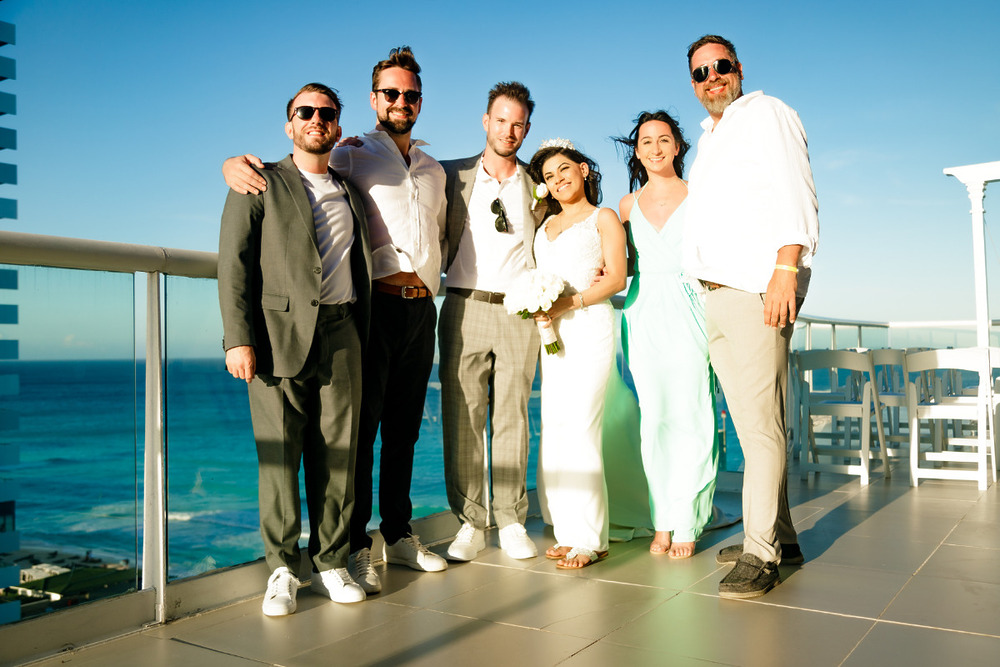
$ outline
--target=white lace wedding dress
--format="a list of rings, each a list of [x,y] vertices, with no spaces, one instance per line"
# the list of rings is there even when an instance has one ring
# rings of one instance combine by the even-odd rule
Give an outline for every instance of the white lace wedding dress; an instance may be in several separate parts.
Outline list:
[[[541,353],[541,441],[539,459],[539,494],[545,520],[553,525],[556,540],[559,545],[605,551],[608,544],[607,493],[604,476],[601,439],[604,397],[615,356],[614,313],[610,302],[604,301],[565,314],[553,322],[562,349],[556,354]],[[537,265],[540,270],[558,275],[568,282],[568,294],[587,289],[604,265],[597,221],[599,208],[592,215],[566,229],[551,241],[547,234],[548,219],[537,231],[534,246]]]

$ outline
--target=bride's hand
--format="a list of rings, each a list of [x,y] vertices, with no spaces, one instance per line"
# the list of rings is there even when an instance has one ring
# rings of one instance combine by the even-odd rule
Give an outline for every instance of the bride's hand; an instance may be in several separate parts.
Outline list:
[[[574,309],[575,305],[573,296],[564,296],[558,298],[554,301],[552,307],[547,312],[548,317],[553,320]]]

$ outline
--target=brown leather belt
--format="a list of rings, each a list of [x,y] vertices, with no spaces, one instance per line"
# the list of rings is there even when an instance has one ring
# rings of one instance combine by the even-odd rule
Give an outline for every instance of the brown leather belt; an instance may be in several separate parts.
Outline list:
[[[714,282],[703,280],[699,280],[702,284],[708,291],[713,291],[725,286]]]
[[[492,304],[502,304],[504,299],[504,293],[486,291],[474,289],[458,288],[449,287],[446,291],[450,294],[454,294],[462,298],[467,298]]]
[[[426,298],[432,296],[430,290],[423,286],[406,286],[394,285],[378,281],[374,281],[372,285],[375,291],[392,295],[405,299],[409,299]]]

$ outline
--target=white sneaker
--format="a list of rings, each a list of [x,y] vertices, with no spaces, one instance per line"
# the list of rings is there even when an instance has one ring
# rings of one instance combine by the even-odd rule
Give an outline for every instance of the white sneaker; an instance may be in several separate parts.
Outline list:
[[[348,572],[351,578],[355,582],[363,589],[366,594],[372,594],[379,593],[382,588],[379,576],[375,570],[371,563],[371,553],[369,548],[363,548],[351,554],[348,559]]]
[[[366,596],[364,590],[352,580],[346,568],[337,568],[319,572],[313,572],[311,579],[311,591],[325,596],[336,602],[343,603],[351,603],[363,601]]]
[[[448,566],[445,559],[431,552],[419,542],[418,536],[412,534],[399,540],[393,545],[384,544],[384,560],[388,563],[405,565],[417,570],[429,572],[444,571]]]
[[[463,523],[455,538],[448,548],[447,553],[448,558],[458,561],[470,561],[474,559],[478,553],[485,549],[485,534],[483,530],[476,529],[471,523]]]
[[[300,582],[287,567],[278,567],[270,576],[262,604],[263,614],[269,616],[282,616],[294,613],[297,607],[296,596]]]
[[[528,536],[523,525],[519,523],[513,523],[499,530],[499,539],[500,545],[504,552],[510,557],[516,559],[527,559],[537,557],[537,550],[536,546]]]

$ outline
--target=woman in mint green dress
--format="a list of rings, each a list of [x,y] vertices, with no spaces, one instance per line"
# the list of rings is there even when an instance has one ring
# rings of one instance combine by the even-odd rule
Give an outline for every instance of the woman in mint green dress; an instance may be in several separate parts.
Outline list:
[[[641,113],[630,135],[617,140],[624,146],[632,191],[619,204],[621,219],[629,221],[629,237],[636,251],[636,264],[624,307],[622,339],[626,359],[636,387],[640,411],[641,455],[649,489],[650,507],[655,533],[649,552],[677,559],[693,556],[696,541],[711,519],[718,457],[712,372],[709,364],[702,289],[698,282],[686,279],[681,272],[681,247],[687,186],[682,179],[684,156],[689,147],[675,119],[663,111]]]

